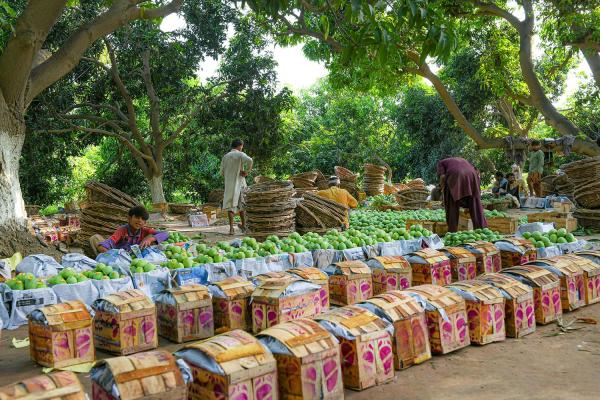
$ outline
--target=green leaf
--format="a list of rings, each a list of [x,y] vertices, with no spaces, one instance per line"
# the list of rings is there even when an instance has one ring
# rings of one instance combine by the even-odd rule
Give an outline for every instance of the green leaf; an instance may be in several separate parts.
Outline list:
[[[321,15],[320,18],[321,30],[325,39],[327,39],[329,35],[329,31],[330,27],[329,20],[326,15]]]

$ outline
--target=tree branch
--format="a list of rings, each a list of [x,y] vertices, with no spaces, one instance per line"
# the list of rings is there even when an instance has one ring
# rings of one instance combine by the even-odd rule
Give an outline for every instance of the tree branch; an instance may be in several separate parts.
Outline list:
[[[12,105],[18,104],[24,108],[23,98],[34,60],[38,52],[41,48],[49,32],[66,5],[66,0],[30,0],[17,21],[14,34],[9,40],[0,57],[0,89],[7,104]]]
[[[482,1],[473,0],[472,2],[478,9],[478,14],[483,15],[494,16],[499,17],[504,19],[508,22],[514,27],[518,30],[522,29],[522,22],[516,17],[508,11],[503,9],[495,4]]]
[[[122,0],[114,2],[110,9],[96,17],[93,21],[85,24],[70,36],[59,50],[43,63],[32,70],[30,81],[30,87],[26,97],[27,104],[40,93],[74,68],[88,48],[97,40],[131,21],[141,19],[153,19],[165,16],[177,11],[181,6],[184,0],[174,0],[163,6],[152,9],[146,9],[138,7],[135,1]],[[37,2],[44,2],[52,0],[37,0]]]
[[[162,134],[159,121],[160,115],[160,102],[155,90],[152,80],[149,60],[150,54],[149,50],[145,50],[142,54],[142,58],[143,66],[142,75],[150,102],[150,124],[155,145],[162,143]]]
[[[342,48],[341,44],[329,36],[326,38],[321,32],[317,32],[309,29],[308,28],[303,20],[299,17],[297,17],[297,21],[300,27],[296,27],[291,23],[283,16],[279,14],[277,14],[273,17],[277,20],[281,22],[286,26],[288,30],[282,33],[286,35],[295,34],[302,35],[312,37],[325,43],[330,45],[336,52],[341,52]]]
[[[591,71],[596,84],[596,86],[600,87],[600,54],[598,51],[590,50],[581,50]]]

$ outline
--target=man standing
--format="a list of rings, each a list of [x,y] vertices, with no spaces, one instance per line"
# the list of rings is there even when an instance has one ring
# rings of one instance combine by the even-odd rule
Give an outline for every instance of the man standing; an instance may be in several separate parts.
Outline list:
[[[230,229],[229,234],[234,235],[234,216],[238,211],[241,219],[241,228],[244,232],[246,228],[245,213],[243,209],[243,192],[247,186],[245,178],[251,170],[253,165],[253,160],[242,151],[244,144],[241,139],[234,139],[231,144],[231,151],[222,157],[220,172],[224,178],[225,188],[223,202],[223,209],[227,210],[228,214]]]
[[[480,179],[476,169],[466,159],[456,157],[454,158],[449,158],[439,161],[437,165],[437,173],[440,178],[440,185],[443,195],[446,218],[449,232],[456,232],[458,229],[459,215],[460,207],[468,208],[474,229],[487,227],[487,225],[481,200],[480,187]]]
[[[348,208],[356,208],[358,204],[357,200],[345,189],[339,188],[340,182],[338,176],[331,176],[329,179],[329,188],[325,190],[321,190],[317,192],[317,195],[328,199],[336,202],[343,205]],[[349,226],[348,216],[348,212],[346,209],[345,222],[344,220],[345,226],[347,229]]]
[[[541,142],[538,140],[533,140],[531,143],[531,151],[529,154],[529,163],[528,184],[531,196],[542,197],[541,179],[543,171],[544,163],[544,154],[541,148]]]

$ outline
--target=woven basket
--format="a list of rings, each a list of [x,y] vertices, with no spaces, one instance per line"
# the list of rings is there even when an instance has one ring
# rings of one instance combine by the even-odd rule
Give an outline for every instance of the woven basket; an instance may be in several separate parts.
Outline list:
[[[599,178],[600,178],[600,156],[597,157],[587,158],[566,164],[561,166],[561,168],[573,182],[576,187],[584,185]]]
[[[343,167],[339,166],[335,166],[334,169],[335,175],[339,177],[341,179],[339,180],[344,180],[352,182],[355,182],[358,177],[358,175],[353,173],[353,172]]]
[[[298,179],[302,179],[307,180],[313,183],[313,185],[316,181],[319,174],[317,171],[309,171],[311,172],[306,172],[294,175],[290,177],[290,180]]]
[[[128,208],[140,205],[138,201],[125,193],[102,183],[94,181],[91,181],[87,183],[85,188],[89,202],[101,202],[118,204]]]
[[[260,239],[272,234],[280,236],[286,236],[295,230],[295,199],[293,199],[295,192],[291,181],[273,181],[252,185],[246,193],[246,210],[248,225],[249,235],[256,238]]]
[[[317,173],[317,177],[315,181],[315,186],[320,190],[324,190],[328,188],[328,178],[324,176],[324,174],[319,170],[314,171]]]
[[[271,182],[275,180],[274,179],[267,176],[259,175],[254,178],[254,183],[258,184],[267,182]]]
[[[405,189],[407,190],[400,191],[395,194],[396,199],[398,204],[403,207],[412,209],[427,208],[428,204],[427,198],[430,192],[425,189]]]
[[[574,216],[577,218],[578,224],[586,228],[600,228],[600,210],[585,209],[581,208],[577,208],[575,212],[574,211]]]
[[[407,183],[407,186],[412,189],[425,189],[425,183],[422,178],[417,178]]]
[[[208,195],[207,202],[213,204],[221,204],[223,200],[224,194],[224,190],[222,189],[215,189],[217,190],[212,190]]]
[[[338,203],[307,192],[298,206],[296,210],[297,215],[296,222],[298,226],[310,228],[337,228],[343,225],[346,215],[346,207]]]
[[[295,188],[313,188],[315,184],[315,181],[309,179],[296,177],[292,177],[291,180]]]
[[[578,188],[574,191],[574,195],[575,199],[580,206],[587,209],[595,209],[600,208],[600,181],[596,180],[598,181],[591,182],[586,185],[582,186]]]

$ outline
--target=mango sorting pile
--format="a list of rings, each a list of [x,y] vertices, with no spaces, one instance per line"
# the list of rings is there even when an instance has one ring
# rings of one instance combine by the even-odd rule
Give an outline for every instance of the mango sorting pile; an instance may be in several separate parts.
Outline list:
[[[448,233],[443,237],[443,241],[445,246],[455,246],[476,241],[481,240],[489,242],[495,242],[502,239],[503,235],[499,234],[499,232],[495,232],[488,228],[479,229],[468,231],[461,231],[452,233]]]
[[[566,229],[562,228],[557,230],[553,229],[546,233],[538,232],[524,232],[523,237],[532,241],[536,248],[544,248],[553,246],[557,244],[573,243],[577,241],[572,233],[568,233]]]
[[[27,290],[46,287],[44,282],[36,278],[30,273],[19,273],[14,279],[10,279],[5,282],[10,288],[12,290]]]

